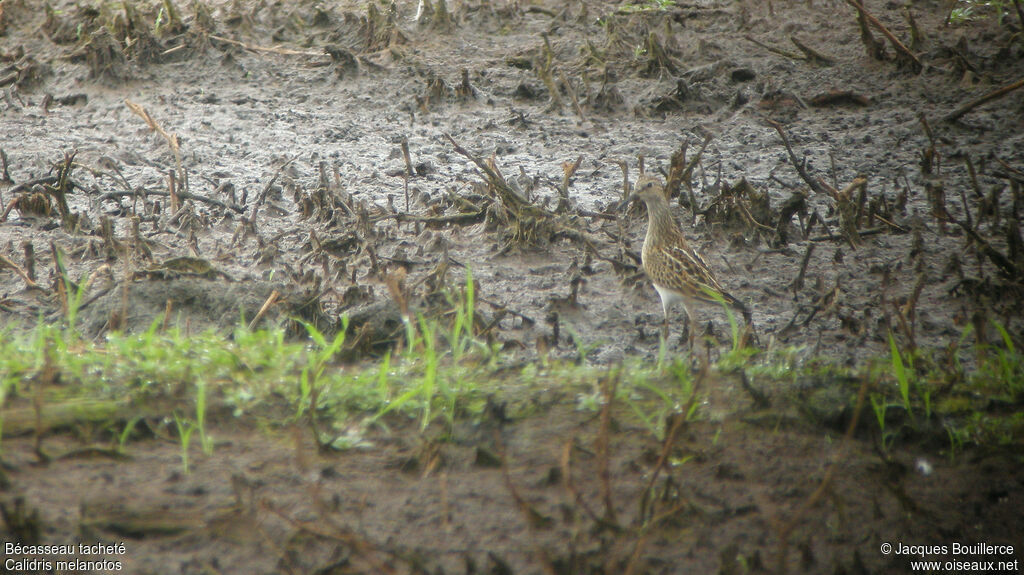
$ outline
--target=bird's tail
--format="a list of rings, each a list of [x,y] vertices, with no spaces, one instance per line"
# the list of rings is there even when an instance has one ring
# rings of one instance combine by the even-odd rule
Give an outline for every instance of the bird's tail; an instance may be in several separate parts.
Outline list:
[[[708,301],[717,301],[725,303],[741,313],[747,326],[752,324],[752,315],[748,307],[742,301],[723,290],[713,288],[706,285],[700,285]]]
[[[747,306],[741,301],[729,294],[723,294],[727,302],[735,309],[741,313],[747,326],[752,324],[752,314]]]
[[[752,338],[754,345],[760,345],[759,338],[752,322],[752,315],[748,307],[741,301],[727,293],[723,293],[724,299],[734,308],[741,313],[744,319],[745,325],[741,339],[742,343],[741,346],[745,348],[747,344]]]

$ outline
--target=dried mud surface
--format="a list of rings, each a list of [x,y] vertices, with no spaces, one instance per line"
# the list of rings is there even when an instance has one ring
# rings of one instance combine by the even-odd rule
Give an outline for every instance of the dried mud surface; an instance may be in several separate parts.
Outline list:
[[[229,329],[278,294],[263,324],[284,324],[297,315],[331,332],[345,313],[366,336],[356,353],[373,356],[399,336],[399,310],[384,282],[400,272],[412,307],[431,313],[439,286],[460,284],[471,267],[490,336],[529,360],[539,352],[570,357],[582,341],[595,364],[657,355],[661,308],[636,265],[645,227],[643,211],[622,211],[623,169],[670,172],[673,154],[686,142],[689,160],[708,142],[674,211],[687,234],[731,293],[749,303],[761,344],[856,365],[887,351],[889,328],[923,348],[948,348],[971,322],[992,340],[991,318],[1017,337],[1024,331],[1020,186],[1024,179],[1024,97],[1018,91],[945,122],[956,107],[1024,76],[1020,23],[989,18],[950,27],[938,2],[909,3],[924,38],[915,49],[925,67],[866,56],[855,12],[846,2],[679,2],[665,10],[634,10],[612,2],[449,2],[450,22],[434,16],[415,22],[416,2],[369,8],[363,2],[181,4],[179,28],[152,33],[159,2],[134,14],[84,3],[5,0],[0,13],[0,147],[5,153],[0,255],[27,269],[26,245],[33,246],[36,290],[6,266],[0,268],[0,323],[15,330],[63,317],[52,250],[59,250],[69,278],[85,278],[79,327],[94,339],[114,328],[140,332],[167,312],[186,330]],[[182,476],[176,444],[157,438],[133,442],[129,462],[80,455],[39,464],[31,438],[4,438],[5,502],[21,499],[37,513],[40,542],[126,541],[125,571],[133,573],[584,573],[780,572],[781,541],[789,540],[785,571],[815,573],[908,573],[908,556],[881,555],[879,544],[1024,544],[1024,475],[1017,454],[974,452],[948,459],[936,437],[914,438],[883,454],[869,431],[842,443],[842,426],[760,416],[736,380],[704,381],[715,416],[687,424],[675,444],[680,464],[666,485],[667,517],[648,530],[615,530],[602,520],[605,485],[619,525],[635,525],[641,494],[662,448],[645,430],[576,411],[572,395],[553,393],[529,416],[509,422],[495,414],[439,443],[401,425],[369,437],[373,449],[321,454],[301,432],[243,428],[226,413],[213,418],[218,447]],[[843,190],[859,176],[867,179],[852,238],[836,197],[808,189],[771,122],[776,122],[814,183]],[[514,213],[452,141],[496,167],[537,212]],[[31,201],[73,152],[65,214],[56,201],[33,216]],[[910,27],[896,3],[867,2],[867,8],[909,44]],[[799,55],[791,35],[834,59],[830,66],[769,51],[765,44]],[[48,452],[72,452],[94,438],[59,432],[46,438]],[[727,346],[726,317],[708,306],[699,319]],[[77,35],[119,16],[128,47],[111,34]],[[33,533],[7,514],[2,538],[23,541]],[[601,481],[599,441],[610,435],[610,478]],[[176,142],[180,155],[140,117],[146,114]],[[481,453],[504,452],[507,468],[490,466]],[[677,320],[668,352],[686,351]],[[1010,262],[999,266],[981,242]],[[563,176],[582,157],[562,193]],[[156,516],[166,532],[145,527]],[[814,495],[828,473],[828,493]],[[168,197],[170,179],[182,197]]]

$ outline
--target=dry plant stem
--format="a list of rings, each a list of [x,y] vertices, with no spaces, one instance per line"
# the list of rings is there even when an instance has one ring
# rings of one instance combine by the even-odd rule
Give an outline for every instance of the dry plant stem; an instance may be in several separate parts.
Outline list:
[[[622,199],[625,199],[629,196],[630,190],[629,174],[628,163],[624,160],[615,160],[614,163],[619,166],[623,174],[623,178]]]
[[[247,50],[258,53],[269,53],[283,55],[293,55],[317,57],[326,56],[330,55],[322,51],[320,52],[303,51],[274,47],[265,47],[256,45],[248,44],[235,40],[215,35],[207,36],[211,39],[241,47]]]
[[[29,239],[23,242],[24,257],[25,259],[25,271],[28,278],[34,282],[36,278],[35,265],[35,259],[34,246]]]
[[[296,155],[291,158],[284,163],[277,169],[269,182],[264,187],[257,200],[257,205],[263,205],[272,187],[285,169],[295,161],[299,157]]]
[[[910,50],[920,50],[923,43],[923,36],[917,23],[909,7],[910,6],[904,6],[904,15],[911,30],[911,41]]]
[[[1024,171],[1019,170],[1011,166],[1006,162],[1000,158],[996,158],[996,160],[1003,168],[1009,172],[1009,174],[1001,175],[1000,177],[1024,183]]]
[[[487,183],[494,187],[503,202],[518,215],[521,210],[533,207],[517,193],[509,187],[503,176],[494,168],[480,158],[472,154],[460,145],[449,135],[445,133],[445,136],[453,146],[456,152],[470,160],[483,172],[486,177]]]
[[[925,283],[926,279],[926,276],[923,272],[918,274],[912,293],[901,312],[913,322],[916,316],[916,306]]]
[[[779,548],[777,560],[776,575],[785,575],[787,571],[786,561],[788,553],[789,540],[793,532],[810,509],[817,504],[831,487],[837,468],[836,461],[831,461],[818,488],[807,498],[788,523],[784,524],[779,531]],[[863,378],[859,389],[856,404],[851,421],[839,449],[844,450],[851,442],[863,408],[868,386],[868,378]]]
[[[991,92],[961,106],[951,113],[945,116],[944,120],[948,122],[952,122],[958,119],[975,108],[988,102],[1002,97],[1024,86],[1024,77],[1013,83]]]
[[[559,74],[562,85],[563,84],[567,91],[573,104],[574,109],[581,122],[587,121],[578,99],[576,91],[566,77],[563,71],[559,69]]]
[[[614,525],[617,521],[613,503],[610,476],[610,455],[609,451],[611,420],[611,412],[619,379],[621,372],[617,375],[608,375],[602,385],[602,393],[604,400],[600,417],[600,425],[596,447],[602,496],[605,509],[604,521]]]
[[[442,528],[445,532],[449,532],[451,528],[450,520],[451,510],[449,502],[448,475],[446,471],[439,474],[438,482],[440,486],[441,496],[441,512]]]
[[[799,39],[794,36],[790,36],[791,42],[806,55],[808,60],[815,61],[828,66],[835,64],[835,59],[819,52],[802,43]]]
[[[1008,279],[1022,279],[1022,271],[1008,257],[997,250],[974,230],[965,223],[955,219],[952,220],[965,231],[978,246],[979,251],[988,257],[1003,273]]]
[[[68,306],[66,288],[66,283],[68,279],[60,260],[61,254],[55,242],[51,241],[50,246],[54,269],[54,277],[55,291],[61,306],[62,314],[66,317],[68,310]]]
[[[181,207],[181,201],[176,188],[175,170],[168,170],[168,189],[170,200],[170,211],[175,214]]]
[[[563,170],[563,181],[560,190],[559,190],[563,198],[568,198],[568,190],[571,179],[578,170],[583,160],[583,156],[579,155],[575,162],[563,162],[562,166]]]
[[[927,119],[926,113],[922,112],[919,116],[919,120],[926,135],[929,141],[930,147],[933,151],[935,148],[935,141],[934,134]]]
[[[13,183],[13,181],[10,177],[8,165],[8,160],[6,152],[2,149],[0,149],[0,183],[9,185]],[[2,197],[0,197],[0,201],[2,201]]]
[[[523,516],[529,531],[533,533],[537,526],[537,512],[531,508],[529,504],[519,493],[512,481],[509,471],[506,455],[503,448],[498,450],[502,463],[501,468],[506,487]],[[556,575],[554,568],[544,552],[541,549],[538,555],[545,572],[549,575]],[[570,450],[572,443],[572,438],[569,442]]]
[[[983,193],[978,182],[976,170],[970,157],[970,155],[965,155],[965,162],[968,172],[975,197],[979,198],[983,197]],[[963,196],[963,188],[961,185],[960,190],[961,195]]]
[[[678,434],[686,421],[686,414],[690,412],[698,397],[703,378],[702,376],[698,376],[694,383],[692,394],[689,400],[674,416],[670,427],[663,443],[661,452],[650,478],[642,492],[640,515],[642,520],[646,517],[648,501],[654,485],[660,473],[665,470]]]
[[[691,401],[685,409],[673,416],[672,422],[667,435],[663,443],[661,453],[652,473],[650,478],[642,491],[640,517],[641,521],[644,521],[648,514],[648,504],[651,500],[651,496],[655,482],[656,482],[661,471],[665,469],[677,436],[682,427],[685,422],[685,417],[684,413],[688,411]]]
[[[57,428],[65,429],[94,424],[99,425],[117,418],[129,418],[133,412],[129,400],[123,399],[116,400],[98,399],[52,399],[44,403],[40,412],[35,406],[27,407],[4,407],[4,438],[24,436],[36,433],[40,428],[44,432]],[[49,376],[40,371],[37,381],[42,381]],[[135,406],[135,415],[139,407]]]
[[[888,38],[890,42],[897,51],[909,59],[914,65],[915,73],[923,69],[923,65],[917,57],[879,21],[872,15],[868,13],[861,3],[857,0],[846,0],[848,4],[857,9],[859,13]]]
[[[970,209],[967,202],[966,197],[964,190],[962,186],[959,187],[960,197],[961,201],[967,226],[972,228],[974,227],[971,214]],[[979,210],[979,226],[983,216]]]
[[[614,213],[594,212],[594,211],[578,208],[576,211],[579,216],[606,220],[609,221],[618,221],[619,215]]]
[[[860,235],[856,223],[856,205],[852,200],[852,195],[855,190],[862,189],[866,186],[866,178],[858,177],[840,192],[819,179],[822,186],[837,203],[842,235],[854,250],[860,242]]]
[[[840,239],[844,239],[844,236],[828,233],[830,234],[816,236],[808,238],[808,241],[817,242],[822,242],[835,241]],[[863,238],[869,236],[877,235],[885,232],[887,229],[880,227],[876,227],[858,231],[858,237]]]
[[[422,216],[406,213],[396,213],[384,214],[375,217],[369,220],[370,224],[389,219],[393,219],[399,222],[417,222],[425,224],[428,227],[439,227],[450,224],[461,225],[470,225],[484,220],[486,216],[485,211],[481,211],[461,213],[442,216]]]
[[[600,520],[584,499],[576,487],[572,477],[572,470],[571,466],[572,458],[572,452],[575,442],[575,437],[570,437],[566,442],[563,448],[560,464],[563,480],[564,487],[571,500],[582,508],[587,515],[595,524],[599,524]]]
[[[410,197],[409,192],[409,177],[407,174],[403,179],[403,192],[405,200],[405,213],[409,212]],[[418,231],[418,224],[417,227],[417,233]]]
[[[739,208],[740,212],[752,227],[763,230],[767,232],[774,232],[774,229],[757,221],[750,212],[746,205],[739,201],[737,201],[735,205]]]
[[[145,121],[152,131],[156,132],[164,138],[171,150],[174,156],[177,170],[181,184],[187,192],[186,180],[183,169],[179,142],[176,134],[169,133],[155,121],[144,107],[125,98],[125,105],[134,113]]]
[[[892,229],[900,233],[906,233],[908,230],[902,226],[899,225],[876,213],[873,217],[877,219],[888,226]],[[862,231],[859,235],[865,235]]]
[[[186,201],[191,200],[200,202],[224,209],[229,209],[238,213],[244,213],[245,207],[237,205],[231,205],[219,200],[198,195],[187,192],[177,191],[178,200]],[[128,190],[123,191],[114,191],[105,193],[98,197],[100,201],[116,199],[129,196],[137,196],[136,192]],[[166,197],[170,196],[169,192],[159,190],[154,191],[148,191],[144,194],[148,196],[155,196]]]
[[[518,318],[525,324],[531,325],[535,325],[536,321],[531,317],[507,307],[507,304],[502,304],[477,296],[476,301],[489,305],[493,309],[501,313],[508,313],[508,314]]]
[[[348,547],[359,557],[364,559],[373,566],[375,572],[385,574],[393,574],[398,572],[387,563],[374,557],[374,553],[383,551],[370,541],[356,535],[347,527],[328,521],[305,521],[292,518],[276,507],[269,500],[260,499],[261,508],[276,515],[297,530],[326,539],[343,543]],[[327,528],[322,526],[326,524]]]
[[[560,111],[562,107],[562,103],[557,86],[552,76],[552,71],[554,56],[551,46],[549,37],[547,33],[542,33],[542,37],[544,41],[544,50],[541,57],[543,61],[536,66],[537,74],[545,85],[549,92],[550,102],[550,109],[554,111]]]
[[[792,284],[795,299],[799,292],[803,289],[806,271],[815,247],[815,243],[809,243],[806,250],[797,276],[794,280]]]
[[[765,44],[750,35],[745,35],[744,38],[758,46],[768,51],[782,56],[788,58],[796,60],[806,60],[807,58],[799,54]]]
[[[944,20],[944,26],[950,26],[951,24],[953,11],[956,7],[960,0],[945,0],[943,3],[947,6],[943,6],[942,10],[947,12],[947,16]]]
[[[561,222],[556,215],[527,201],[508,185],[505,179],[495,166],[493,156],[489,163],[472,154],[456,142],[450,134],[444,134],[457,152],[473,162],[486,176],[486,181],[497,194],[502,203],[516,220],[528,222],[532,227],[541,224],[550,226],[551,238],[564,237],[580,244],[589,252],[598,257],[602,257],[596,247],[594,240],[584,231],[570,227]]]
[[[896,313],[896,317],[898,321],[900,332],[903,333],[907,341],[907,352],[912,353],[916,348],[914,333],[914,331],[904,312],[896,302],[892,302],[892,306]],[[887,321],[891,327],[892,324],[891,319],[888,319],[888,314],[886,313]]]
[[[48,463],[51,459],[43,448],[43,439],[44,433],[48,430],[43,428],[43,416],[42,416],[44,404],[43,394],[45,385],[38,385],[33,398],[33,405],[36,416],[36,424],[34,432],[34,447],[35,453],[41,463]],[[47,372],[51,369],[51,355],[50,346],[52,345],[48,340],[46,354],[46,364],[43,369],[45,373],[40,378],[41,382],[45,384],[52,383],[52,381],[45,381]]]
[[[858,26],[860,30],[862,43],[865,47],[867,53],[870,58],[881,61],[885,59],[885,50],[884,43],[875,39],[870,30],[870,27],[863,13],[859,12],[857,19]]]
[[[247,327],[251,332],[254,328],[265,315],[268,311],[277,301],[280,295],[279,290],[273,290]]]
[[[649,531],[639,538],[635,544],[634,549],[624,570],[623,571],[623,575],[633,575],[641,558],[648,541],[650,534]]]
[[[173,309],[173,299],[168,298],[165,305],[165,309],[162,320],[161,331],[166,332],[168,328]]]
[[[826,194],[827,190],[823,187],[807,173],[803,162],[798,161],[792,148],[788,138],[781,124],[771,120],[767,120],[768,124],[774,128],[779,134],[782,139],[791,162],[803,181],[816,193],[821,194]]]
[[[695,215],[697,208],[692,188],[689,184],[693,171],[701,162],[703,154],[714,137],[709,134],[703,140],[700,148],[678,173],[674,170],[670,170],[666,188],[670,193],[675,191],[672,185],[677,186],[686,182],[691,205],[691,213]],[[681,147],[682,157],[681,159],[685,158],[685,146]]]
[[[665,186],[666,197],[670,198],[680,194],[679,188],[684,178],[683,175],[685,170],[686,156],[689,145],[689,139],[682,141],[678,150],[672,154]]]
[[[4,255],[0,253],[0,267],[7,267],[13,270],[25,282],[27,287],[33,289],[40,289],[40,286],[30,277],[28,273],[15,263]],[[28,249],[26,249],[26,253],[28,253]]]
[[[13,195],[28,190],[37,185],[51,186],[58,183],[58,176],[46,176],[44,177],[38,178],[26,181],[16,185],[7,192]],[[70,182],[73,187],[80,187],[73,183],[75,182]]]
[[[401,143],[401,149],[406,166],[407,174],[410,178],[416,176],[415,170],[414,170],[409,149],[408,137],[403,136]],[[406,198],[407,211],[408,209],[408,195]]]

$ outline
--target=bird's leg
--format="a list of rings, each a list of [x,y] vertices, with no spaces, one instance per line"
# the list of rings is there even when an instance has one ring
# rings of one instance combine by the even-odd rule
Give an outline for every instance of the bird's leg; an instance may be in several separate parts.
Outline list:
[[[689,349],[692,355],[695,348],[696,325],[694,321],[692,306],[689,302],[685,302],[684,307],[686,319],[686,333],[688,340]]]
[[[663,322],[661,332],[661,344],[667,346],[669,334],[669,304],[662,296],[663,316]]]

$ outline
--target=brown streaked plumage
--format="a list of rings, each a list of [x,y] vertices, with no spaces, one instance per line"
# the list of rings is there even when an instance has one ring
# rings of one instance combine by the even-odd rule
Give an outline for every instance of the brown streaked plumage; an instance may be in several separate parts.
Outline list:
[[[648,228],[642,250],[642,262],[645,272],[660,295],[667,328],[668,313],[672,304],[677,301],[683,304],[690,325],[691,343],[695,325],[694,307],[697,302],[717,303],[709,292],[720,294],[726,303],[738,310],[743,316],[747,324],[751,324],[751,314],[744,304],[724,290],[703,259],[688,243],[671,214],[668,201],[660,180],[643,176],[635,185],[632,199],[645,201],[648,214]]]

